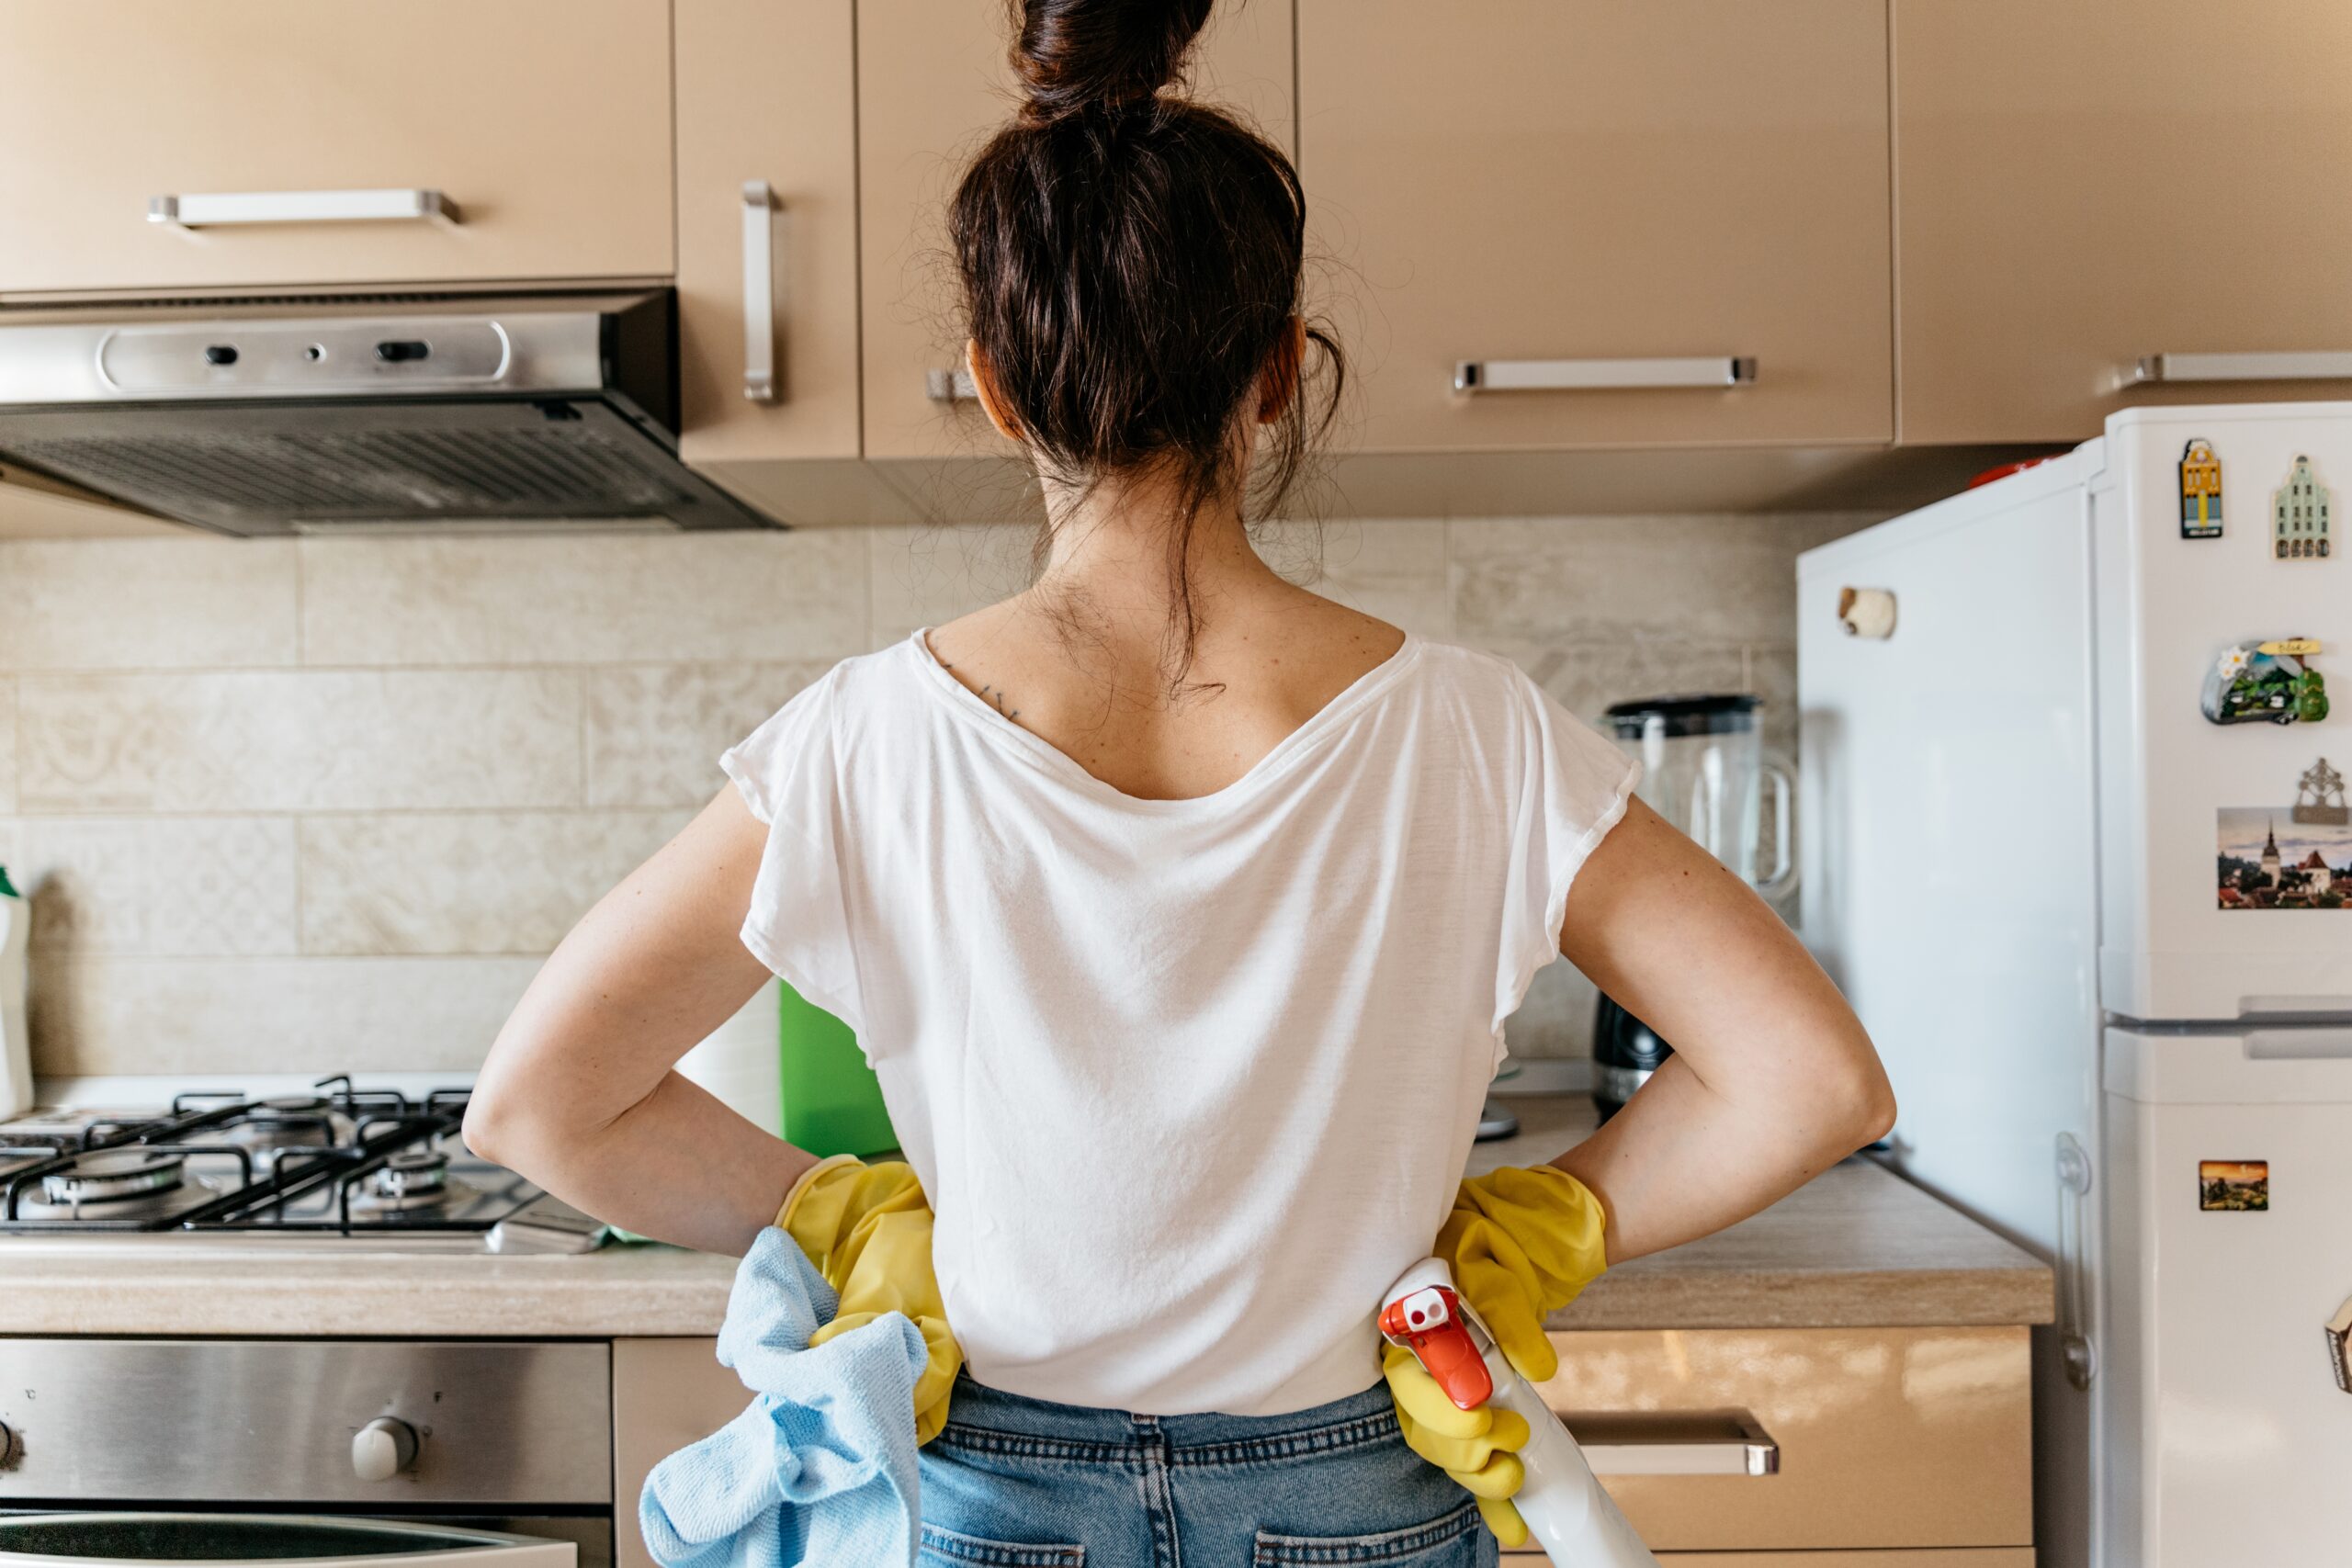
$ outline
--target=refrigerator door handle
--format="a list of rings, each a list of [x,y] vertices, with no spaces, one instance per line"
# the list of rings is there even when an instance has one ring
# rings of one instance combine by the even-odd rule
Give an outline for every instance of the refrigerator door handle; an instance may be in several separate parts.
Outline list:
[[[2092,1186],[2092,1165],[2080,1142],[2070,1133],[2061,1132],[2054,1142],[2059,1201],[2055,1280],[2057,1329],[2067,1381],[2077,1390],[2089,1390],[2097,1372],[2097,1351],[2089,1334],[2086,1267],[2085,1204]]]

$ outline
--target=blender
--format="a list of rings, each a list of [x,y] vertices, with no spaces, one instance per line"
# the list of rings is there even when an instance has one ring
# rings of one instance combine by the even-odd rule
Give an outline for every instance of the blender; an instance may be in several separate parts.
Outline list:
[[[1760,732],[1762,700],[1750,693],[1668,696],[1620,703],[1606,709],[1601,727],[1644,767],[1637,793],[1649,807],[1771,900],[1792,892],[1798,879],[1792,836],[1794,804],[1793,775],[1785,762],[1763,750]],[[1622,1107],[1671,1053],[1671,1047],[1643,1021],[1603,994],[1599,998],[1594,1026],[1595,1101],[1603,1120]],[[1772,799],[1770,859],[1765,870],[1763,803],[1768,786]]]

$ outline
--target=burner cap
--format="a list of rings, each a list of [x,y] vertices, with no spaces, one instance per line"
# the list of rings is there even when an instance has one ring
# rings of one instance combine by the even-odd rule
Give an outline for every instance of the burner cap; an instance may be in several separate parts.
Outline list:
[[[403,1207],[436,1201],[445,1190],[449,1159],[447,1154],[427,1149],[410,1149],[393,1156],[369,1177],[369,1195]]]
[[[326,1110],[329,1102],[323,1098],[313,1096],[285,1096],[262,1099],[254,1101],[248,1114],[257,1119],[321,1111]]]
[[[102,1151],[82,1156],[70,1169],[43,1178],[44,1197],[50,1203],[75,1205],[119,1201],[172,1190],[181,1186],[184,1162],[180,1156],[133,1148]]]

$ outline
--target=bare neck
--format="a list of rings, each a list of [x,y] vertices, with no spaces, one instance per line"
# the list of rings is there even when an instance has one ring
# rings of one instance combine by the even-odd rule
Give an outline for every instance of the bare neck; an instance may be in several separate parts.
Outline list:
[[[1079,495],[1048,493],[1051,530],[1046,566],[1025,597],[1098,649],[1127,654],[1159,649],[1188,626],[1201,632],[1275,597],[1288,599],[1300,593],[1258,557],[1234,502],[1221,498],[1204,502],[1185,529],[1182,502],[1173,487],[1155,480],[1104,487]]]

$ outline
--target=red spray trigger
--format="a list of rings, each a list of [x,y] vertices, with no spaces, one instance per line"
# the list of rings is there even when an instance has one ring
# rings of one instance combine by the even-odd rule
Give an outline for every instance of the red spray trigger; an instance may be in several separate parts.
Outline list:
[[[1456,1408],[1469,1410],[1485,1403],[1493,1393],[1492,1377],[1467,1326],[1454,1291],[1442,1286],[1426,1286],[1390,1302],[1378,1317],[1378,1325],[1385,1337],[1410,1349]]]

